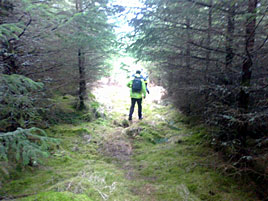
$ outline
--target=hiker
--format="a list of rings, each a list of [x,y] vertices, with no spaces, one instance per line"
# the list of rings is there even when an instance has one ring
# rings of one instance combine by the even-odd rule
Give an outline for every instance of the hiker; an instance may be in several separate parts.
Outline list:
[[[149,77],[147,73],[145,71],[144,73],[142,69],[140,72],[142,72],[140,74],[142,79],[144,80],[146,88],[147,93],[150,94],[148,87],[148,77]],[[135,78],[135,74],[132,75],[133,79]]]
[[[145,74],[143,77],[145,84],[147,93],[150,94],[148,87],[148,74]]]
[[[133,80],[129,81],[127,84],[128,87],[131,88],[130,93],[131,101],[131,105],[129,115],[129,120],[131,121],[135,106],[135,105],[137,101],[138,107],[138,114],[140,121],[143,117],[142,116],[142,100],[143,96],[145,100],[146,96],[146,88],[145,83],[141,75],[141,71],[139,70],[137,70]]]

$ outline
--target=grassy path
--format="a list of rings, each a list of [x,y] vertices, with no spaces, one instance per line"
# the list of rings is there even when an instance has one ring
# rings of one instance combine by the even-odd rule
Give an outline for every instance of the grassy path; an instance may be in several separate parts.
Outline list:
[[[257,200],[249,189],[243,188],[232,179],[222,176],[213,169],[215,163],[221,163],[211,151],[200,144],[200,137],[205,133],[202,128],[188,129],[179,115],[169,106],[158,105],[161,88],[154,88],[144,103],[144,117],[143,121],[138,121],[136,110],[134,120],[129,126],[127,120],[129,105],[128,89],[103,85],[94,92],[98,100],[104,105],[107,115],[92,122],[85,122],[77,124],[59,125],[48,130],[50,135],[61,139],[61,145],[45,163],[37,169],[29,169],[13,173],[10,181],[2,185],[0,195],[5,195],[6,200],[41,200],[53,201],[86,200],[102,200],[165,201],[193,201],[198,200],[219,201],[223,200],[230,201],[238,201]]]

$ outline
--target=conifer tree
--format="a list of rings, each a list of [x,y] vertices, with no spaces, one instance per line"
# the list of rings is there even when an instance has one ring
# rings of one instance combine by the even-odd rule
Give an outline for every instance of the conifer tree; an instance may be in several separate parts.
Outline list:
[[[152,68],[152,77],[161,77],[161,83],[166,88],[174,103],[180,110],[188,115],[197,116],[208,124],[219,128],[219,132],[212,135],[212,139],[233,146],[234,139],[242,143],[243,149],[249,146],[246,139],[267,137],[268,124],[262,120],[268,118],[268,111],[265,103],[268,96],[266,77],[268,71],[267,64],[267,52],[268,48],[267,31],[267,2],[263,0],[234,1],[230,0],[181,0],[175,1],[153,0],[144,1],[146,6],[138,11],[137,17],[132,19],[131,23],[135,28],[134,41],[128,48],[138,59],[150,62],[148,66]]]

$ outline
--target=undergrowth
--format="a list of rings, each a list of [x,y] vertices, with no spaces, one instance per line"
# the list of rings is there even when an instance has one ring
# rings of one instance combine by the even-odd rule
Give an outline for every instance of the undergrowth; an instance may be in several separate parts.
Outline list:
[[[87,121],[82,118],[85,113],[80,115],[75,124],[61,124],[55,125],[46,130],[48,137],[60,139],[61,143],[56,149],[51,150],[51,157],[47,158],[38,168],[15,169],[6,180],[2,181],[3,186],[0,190],[0,199],[13,199],[27,201],[63,201],[75,200],[79,201],[104,200],[131,200],[135,201],[144,200],[193,201],[197,200],[216,201],[250,201],[257,200],[252,189],[240,183],[233,178],[225,176],[215,168],[221,161],[210,148],[206,147],[206,129],[202,127],[188,128],[183,121],[182,117],[171,107],[155,105],[145,105],[144,110],[144,121],[135,121],[126,128],[119,122],[124,122],[123,109],[116,113]],[[120,160],[111,152],[120,150],[124,157]],[[128,145],[129,153],[122,153],[122,145]],[[112,153],[105,153],[103,147],[108,147],[114,143],[113,149],[106,149]],[[125,105],[120,106],[126,109]],[[132,135],[131,132],[137,132]],[[92,104],[97,107],[96,103]]]
[[[47,136],[44,130],[32,127],[34,128],[26,129],[18,128],[16,131],[0,134],[0,161],[3,160],[9,162],[15,162],[19,165],[25,166],[31,164],[36,166],[42,162],[42,158],[48,157],[49,153],[49,149],[54,145],[58,144],[58,140],[48,137]]]
[[[122,171],[118,169],[115,165],[105,161],[103,156],[99,152],[99,145],[105,132],[111,132],[112,128],[106,127],[109,123],[102,119],[98,119],[90,123],[82,122],[76,126],[70,124],[58,125],[46,130],[48,135],[61,140],[59,148],[52,153],[52,157],[45,160],[42,166],[37,169],[30,169],[27,171],[17,171],[11,175],[10,179],[6,181],[7,183],[0,191],[1,198],[13,198],[20,197],[24,195],[32,195],[25,198],[17,199],[30,201],[37,200],[54,200],[58,201],[67,200],[117,200],[140,200],[134,194],[133,196],[127,187],[129,182],[125,179]]]
[[[248,186],[242,185],[233,178],[224,176],[217,168],[218,164],[222,163],[222,160],[217,156],[213,150],[208,147],[206,142],[207,130],[201,126],[197,126],[192,129],[187,128],[184,117],[179,115],[176,111],[172,112],[172,108],[163,107],[154,109],[152,114],[145,121],[137,123],[142,129],[140,135],[135,136],[134,145],[135,151],[133,164],[138,171],[138,175],[148,181],[143,186],[149,188],[149,193],[153,195],[156,200],[198,200],[215,201],[224,200],[228,201],[233,200],[239,201],[250,200],[256,200],[254,191]],[[137,186],[140,192],[142,187]]]

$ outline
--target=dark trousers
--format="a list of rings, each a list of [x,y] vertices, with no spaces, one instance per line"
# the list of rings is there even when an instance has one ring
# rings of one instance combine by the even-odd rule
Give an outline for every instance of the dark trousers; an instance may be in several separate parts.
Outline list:
[[[141,99],[131,98],[131,105],[129,115],[129,119],[132,119],[132,117],[134,110],[136,102],[137,102],[138,106],[138,113],[139,119],[142,118],[142,97]]]

